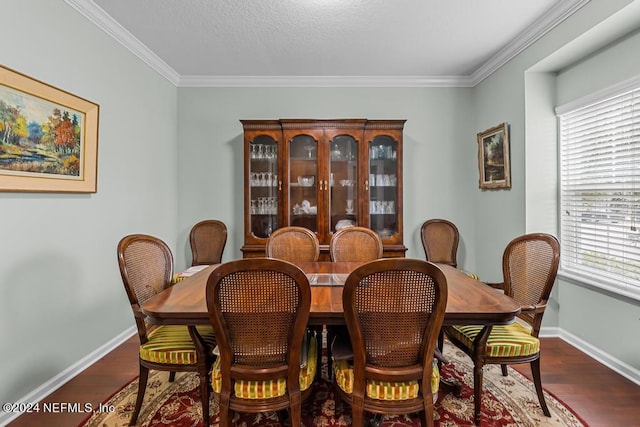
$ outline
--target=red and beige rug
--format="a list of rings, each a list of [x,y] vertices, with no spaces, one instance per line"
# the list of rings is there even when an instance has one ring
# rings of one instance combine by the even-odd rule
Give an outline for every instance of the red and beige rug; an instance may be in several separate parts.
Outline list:
[[[552,414],[550,418],[544,416],[540,408],[533,383],[510,367],[508,377],[503,377],[499,366],[485,366],[481,426],[587,426],[573,412],[550,394],[545,394],[547,404]],[[200,399],[198,389],[199,381],[195,373],[178,373],[173,383],[168,383],[168,372],[151,371],[138,424],[147,427],[173,426],[178,427],[199,427],[203,426]],[[436,405],[435,425],[444,427],[455,426],[473,426],[473,378],[472,361],[463,353],[445,342],[445,353],[450,363],[442,367],[442,376],[463,384],[461,397],[440,393]],[[331,383],[326,380],[326,364],[323,363],[323,380],[316,383],[311,398],[303,404],[303,426],[351,426],[351,412],[349,406],[340,401],[336,402]],[[127,426],[134,406],[137,389],[137,378],[111,397],[107,404],[115,406],[115,411],[111,413],[97,413],[83,423],[82,427],[114,427]],[[235,415],[235,426],[240,427],[284,427],[276,413]],[[383,416],[381,427],[421,426],[418,418],[415,414],[411,416]],[[210,426],[219,427],[216,403],[212,398]]]

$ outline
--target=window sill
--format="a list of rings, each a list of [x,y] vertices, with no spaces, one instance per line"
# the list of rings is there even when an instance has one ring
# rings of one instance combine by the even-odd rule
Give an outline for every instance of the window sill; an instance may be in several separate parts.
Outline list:
[[[604,292],[615,298],[633,300],[634,304],[640,301],[640,287],[635,288],[627,285],[623,285],[603,280],[599,280],[580,275],[573,272],[562,270],[558,270],[558,278],[576,285]]]

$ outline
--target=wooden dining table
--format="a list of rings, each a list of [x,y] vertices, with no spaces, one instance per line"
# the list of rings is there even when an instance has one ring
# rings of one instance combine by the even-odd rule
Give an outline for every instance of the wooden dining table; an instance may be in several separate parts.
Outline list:
[[[507,324],[513,322],[520,311],[520,306],[511,298],[449,265],[437,264],[443,272],[447,280],[448,294],[444,320],[444,325],[459,324],[475,324],[486,325]],[[206,302],[206,286],[209,275],[219,264],[208,267],[180,281],[147,300],[141,307],[142,312],[147,315],[150,322],[157,324],[181,324],[189,326],[210,323]],[[309,326],[332,325],[345,325],[342,301],[342,289],[348,274],[362,264],[361,262],[306,262],[297,264],[305,273],[311,285],[311,300]],[[440,389],[460,395],[461,385],[441,378]]]
[[[442,264],[437,264],[443,272],[447,280],[448,288],[448,296],[444,320],[444,324],[477,324],[486,325],[507,324],[513,322],[520,311],[520,306],[511,298],[455,268]],[[149,321],[156,324],[182,324],[187,325],[208,324],[209,320],[206,302],[206,285],[209,275],[219,265],[211,265],[148,299],[141,307],[143,313],[148,316]],[[352,262],[310,262],[298,264],[310,280],[312,296],[309,325],[345,325],[342,302],[342,291],[344,282],[349,273],[363,263]]]

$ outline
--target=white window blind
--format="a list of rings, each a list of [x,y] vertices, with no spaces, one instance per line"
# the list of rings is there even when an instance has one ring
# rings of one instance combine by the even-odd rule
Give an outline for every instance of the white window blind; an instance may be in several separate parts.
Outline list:
[[[636,84],[635,88],[577,108],[559,113],[560,137],[560,211],[561,271],[570,275],[585,278],[591,283],[640,299],[640,85]]]

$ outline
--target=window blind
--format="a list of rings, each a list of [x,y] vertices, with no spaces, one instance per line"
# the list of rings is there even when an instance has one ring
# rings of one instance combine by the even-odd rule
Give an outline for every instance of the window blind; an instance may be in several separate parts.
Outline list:
[[[573,275],[590,279],[590,283],[602,284],[608,289],[613,289],[640,299],[640,86],[636,84],[635,88],[559,114],[560,140],[560,211],[561,271]]]

